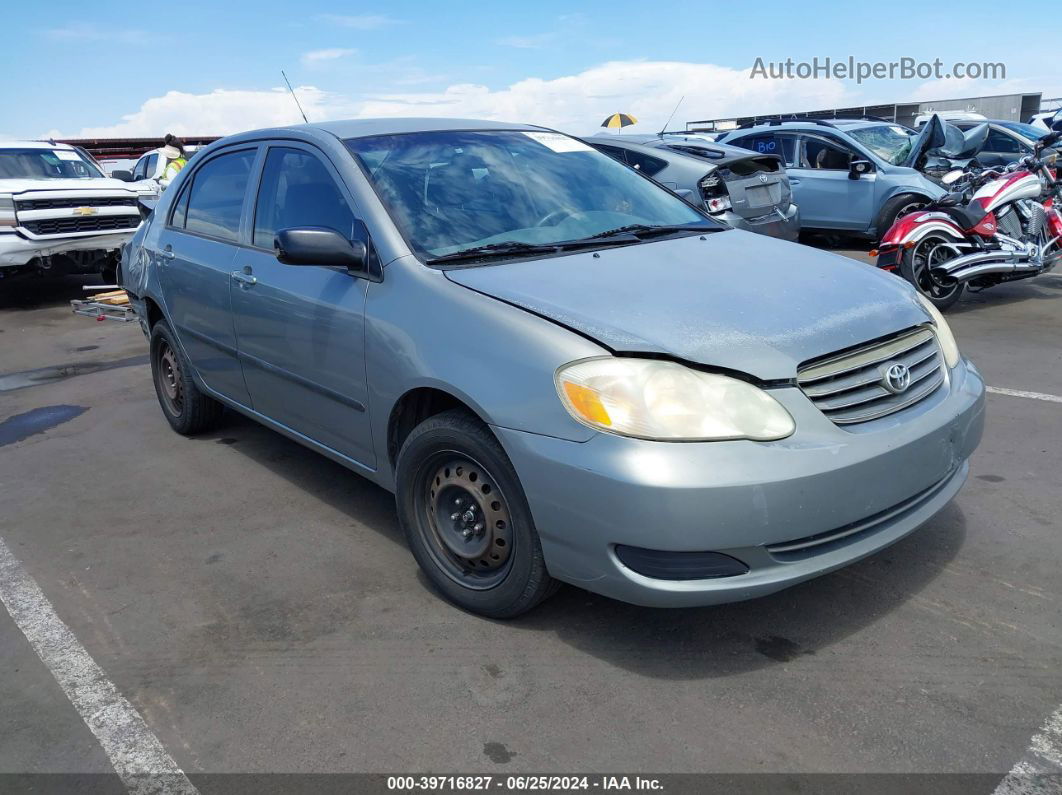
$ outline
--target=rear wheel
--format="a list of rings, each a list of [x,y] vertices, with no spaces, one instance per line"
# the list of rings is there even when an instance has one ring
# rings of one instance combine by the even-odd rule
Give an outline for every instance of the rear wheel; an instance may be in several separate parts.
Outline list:
[[[160,320],[151,328],[150,343],[150,357],[153,379],[158,399],[164,415],[173,429],[183,435],[192,435],[206,430],[216,423],[223,411],[222,405],[200,391],[191,376],[191,367],[178,345],[172,331],[164,320]]]
[[[917,288],[937,309],[944,311],[956,303],[963,292],[964,284],[951,277],[945,276],[938,270],[934,270],[960,254],[949,239],[936,235],[929,235],[917,243],[914,247],[904,250],[900,265],[900,274]]]
[[[484,424],[463,410],[451,410],[430,418],[411,431],[398,456],[396,495],[400,520],[415,559],[434,586],[449,600],[469,611],[496,618],[511,618],[529,610],[555,591],[556,585],[546,570],[539,539],[519,480],[503,449]]]

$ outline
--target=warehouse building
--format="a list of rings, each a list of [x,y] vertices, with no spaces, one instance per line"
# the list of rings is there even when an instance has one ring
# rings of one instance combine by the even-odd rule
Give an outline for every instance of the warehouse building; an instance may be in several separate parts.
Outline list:
[[[824,119],[873,117],[896,122],[911,127],[915,126],[915,119],[922,114],[945,111],[962,111],[979,113],[990,119],[1025,121],[1042,109],[1049,110],[1058,107],[1060,100],[1056,98],[1043,100],[1041,93],[1024,93],[931,101],[916,103],[897,103],[775,114],[700,120],[686,122],[686,132],[717,132],[778,119],[803,118],[819,118]]]

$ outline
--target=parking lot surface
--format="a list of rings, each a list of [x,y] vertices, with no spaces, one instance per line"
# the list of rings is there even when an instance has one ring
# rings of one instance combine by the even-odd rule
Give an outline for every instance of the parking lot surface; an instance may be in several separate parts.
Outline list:
[[[462,613],[436,596],[420,575],[397,526],[392,496],[311,451],[234,414],[212,433],[188,440],[173,433],[163,419],[152,388],[144,338],[137,324],[99,323],[70,313],[67,301],[81,295],[81,280],[0,284],[0,538],[79,642],[184,772],[539,771],[990,773],[1001,777],[1024,755],[1032,737],[1062,701],[1062,403],[1048,399],[1062,393],[1062,276],[1050,275],[968,296],[949,317],[963,352],[974,360],[991,387],[1041,395],[989,394],[986,434],[963,492],[934,521],[874,558],[767,598],[714,608],[664,611],[628,606],[569,587],[519,621],[494,622]],[[0,610],[0,772],[109,772],[108,756],[18,625]]]

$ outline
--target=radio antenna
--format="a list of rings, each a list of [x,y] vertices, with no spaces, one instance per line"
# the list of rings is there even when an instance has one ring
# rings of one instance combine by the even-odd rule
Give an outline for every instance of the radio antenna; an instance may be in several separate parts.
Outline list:
[[[305,113],[302,108],[292,87],[283,69],[281,71],[282,75],[294,101],[305,123],[309,124]]]
[[[684,95],[681,96],[672,113],[668,118],[663,127],[658,135],[662,136],[665,131],[682,103],[684,99]]]

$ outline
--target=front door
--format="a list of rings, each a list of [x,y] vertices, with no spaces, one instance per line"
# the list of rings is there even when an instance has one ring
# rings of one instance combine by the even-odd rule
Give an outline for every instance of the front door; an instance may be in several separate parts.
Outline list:
[[[370,468],[375,466],[367,409],[364,345],[364,307],[368,282],[334,266],[287,266],[278,261],[273,248],[274,235],[280,229],[311,226],[332,228],[352,240],[357,227],[351,199],[325,155],[306,145],[287,143],[268,148],[264,161],[254,214],[250,246],[241,247],[234,263],[233,301],[240,358],[254,410],[277,422]]]
[[[200,165],[190,180],[186,180],[160,235],[158,246],[159,279],[170,319],[183,347],[196,371],[210,389],[243,405],[249,405],[249,397],[237,353],[230,292],[234,259],[236,255],[244,206],[257,149],[253,146],[220,153]]]
[[[876,208],[874,204],[876,173],[865,173],[858,179],[849,179],[849,165],[852,159],[868,159],[840,143],[822,136],[809,134],[800,136],[797,166],[789,169],[790,182],[793,187],[794,200],[800,209],[802,226],[858,232],[868,229],[873,222]]]

